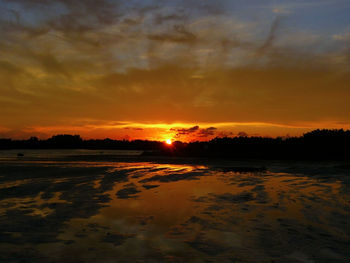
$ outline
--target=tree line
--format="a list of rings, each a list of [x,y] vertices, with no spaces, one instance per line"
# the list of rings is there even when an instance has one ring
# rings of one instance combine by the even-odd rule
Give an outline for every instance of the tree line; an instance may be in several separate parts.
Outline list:
[[[201,142],[197,141],[188,143],[177,141],[170,146],[158,141],[138,140],[129,141],[125,140],[99,139],[92,139],[84,140],[78,135],[56,135],[46,140],[41,140],[35,137],[25,140],[0,139],[0,149],[106,149],[129,150],[143,150],[145,155],[180,156],[201,157],[259,158],[290,159],[345,159],[350,160],[350,130],[336,129],[318,129],[296,137],[279,137],[275,138],[261,137],[251,137],[245,136],[233,137],[215,138],[209,141]]]

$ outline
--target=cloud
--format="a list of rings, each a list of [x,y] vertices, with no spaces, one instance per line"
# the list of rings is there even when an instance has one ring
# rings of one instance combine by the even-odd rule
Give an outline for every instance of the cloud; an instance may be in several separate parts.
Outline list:
[[[172,131],[176,132],[175,137],[176,138],[184,140],[189,140],[189,138],[196,140],[200,138],[200,139],[212,137],[216,134],[217,130],[215,127],[201,128],[197,125],[189,128],[171,128],[170,131]]]
[[[201,129],[198,133],[198,137],[205,138],[212,136],[214,136],[216,134],[217,128],[213,127],[208,127],[210,128]]]
[[[314,31],[289,24],[294,13],[284,16],[273,14],[270,7],[260,10],[262,15],[252,19],[245,17],[246,13],[238,14],[241,9],[230,10],[231,1],[178,1],[170,3],[162,1],[118,1],[20,0],[8,1],[0,0],[1,9],[0,24],[0,78],[1,122],[4,126],[17,129],[33,126],[63,125],[71,117],[75,121],[91,119],[107,122],[191,123],[191,127],[180,127],[182,135],[215,136],[224,131],[214,123],[224,122],[259,123],[271,123],[289,126],[303,122],[316,123],[327,121],[349,122],[350,111],[347,99],[350,95],[348,90],[350,64],[346,33]],[[200,126],[196,131],[190,132],[196,123]],[[213,123],[213,129],[200,123]]]
[[[257,54],[260,55],[262,55],[266,53],[272,46],[276,38],[278,29],[279,29],[281,21],[281,16],[277,16],[273,21],[270,28],[269,33],[266,39],[261,47],[257,50]]]
[[[191,32],[186,29],[184,25],[174,25],[173,28],[173,32],[168,33],[152,34],[148,36],[149,39],[155,41],[161,41],[161,42],[165,41],[181,43],[192,43],[196,41],[196,36]]]
[[[187,128],[173,128],[169,129],[172,131],[176,131],[176,137],[178,137],[182,135],[187,135],[197,132],[199,130],[199,126],[194,126],[190,128],[185,129]]]
[[[153,19],[154,23],[158,25],[160,25],[167,22],[174,22],[182,21],[186,20],[187,16],[184,14],[168,14],[156,13]]]
[[[216,135],[216,137],[221,138],[229,137],[233,137],[234,135],[234,133],[230,131],[218,131]]]
[[[245,132],[243,131],[239,131],[241,132],[238,132],[237,136],[240,137],[246,137],[249,135]]]

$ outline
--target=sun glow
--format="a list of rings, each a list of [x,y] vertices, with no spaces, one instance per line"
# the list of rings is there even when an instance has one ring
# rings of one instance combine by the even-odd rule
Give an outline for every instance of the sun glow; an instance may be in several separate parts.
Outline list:
[[[166,141],[166,144],[171,145],[172,143],[171,139],[166,139],[165,143]]]

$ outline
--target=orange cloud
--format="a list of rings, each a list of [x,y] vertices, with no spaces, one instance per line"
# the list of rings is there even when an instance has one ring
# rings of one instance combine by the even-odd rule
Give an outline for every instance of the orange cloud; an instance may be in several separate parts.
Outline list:
[[[153,5],[127,6],[124,1],[55,1],[15,0],[17,7],[2,9],[0,24],[0,81],[1,125],[8,130],[1,134],[15,134],[19,136],[52,134],[64,131],[90,136],[107,137],[124,137],[126,130],[131,138],[162,138],[199,125],[198,131],[190,134],[199,139],[244,131],[250,134],[275,135],[294,134],[313,128],[348,127],[350,122],[349,96],[350,68],[347,34],[334,32],[334,37],[327,40],[328,49],[324,48],[325,37],[321,33],[296,30],[288,27],[288,20],[282,12],[273,13],[271,8],[268,19],[248,21],[227,12],[226,6],[230,1],[217,3],[185,1],[173,6]],[[44,6],[46,12],[36,20],[29,23],[27,15],[37,14]]]

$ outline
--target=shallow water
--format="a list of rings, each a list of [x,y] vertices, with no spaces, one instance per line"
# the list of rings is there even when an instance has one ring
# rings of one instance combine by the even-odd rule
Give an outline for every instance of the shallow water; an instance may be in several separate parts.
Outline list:
[[[76,149],[39,149],[35,150],[29,149],[13,149],[11,150],[0,150],[0,161],[17,161],[25,158],[36,159],[49,158],[47,159],[63,158],[77,156],[83,157],[86,156],[96,156],[94,157],[110,155],[111,156],[137,156],[143,153],[143,151],[133,150],[98,150]],[[24,156],[22,157],[18,157],[18,153]]]
[[[285,172],[285,167],[249,171],[249,169],[221,169],[217,166],[186,164],[163,164],[137,161],[131,162],[111,162],[42,160],[36,161],[17,160],[9,162],[3,161],[0,166],[0,262],[7,262],[350,262],[350,196],[342,180],[329,177],[325,178],[297,172]]]

